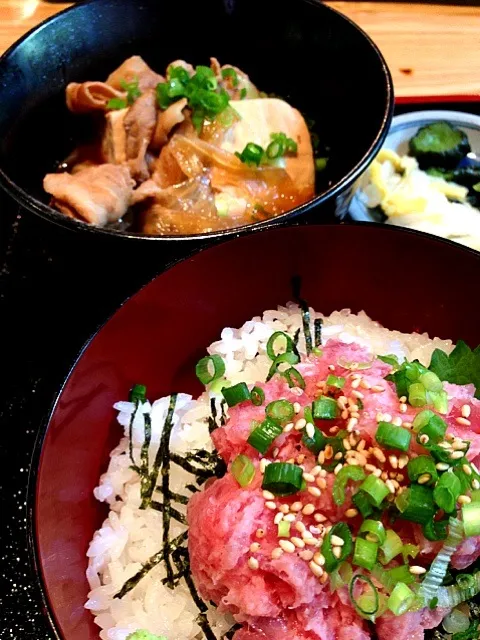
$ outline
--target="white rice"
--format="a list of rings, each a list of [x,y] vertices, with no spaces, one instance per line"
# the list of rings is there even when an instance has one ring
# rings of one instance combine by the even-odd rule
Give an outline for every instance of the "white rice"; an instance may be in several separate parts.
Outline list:
[[[109,515],[92,539],[87,555],[89,559],[87,573],[90,589],[85,607],[94,613],[101,640],[124,640],[137,629],[146,629],[152,633],[165,636],[170,640],[185,640],[203,636],[196,620],[198,613],[186,586],[182,583],[173,591],[161,583],[166,574],[162,562],[150,571],[133,590],[120,599],[113,597],[128,579],[138,572],[142,564],[162,548],[162,513],[152,509],[140,510],[140,477],[130,468],[128,427],[134,404],[123,401],[115,404],[120,425],[124,428],[124,436],[110,455],[109,467],[94,492],[96,498],[110,506]],[[219,340],[208,347],[209,354],[220,354],[226,363],[226,378],[233,383],[243,381],[249,384],[264,380],[271,362],[265,352],[266,343],[273,332],[279,330],[293,335],[302,325],[302,316],[298,305],[290,303],[285,307],[269,310],[247,322],[240,329],[224,328]],[[427,334],[406,334],[385,329],[362,312],[356,315],[345,309],[325,317],[311,309],[311,319],[323,318],[323,342],[335,338],[347,343],[356,342],[366,347],[374,354],[395,354],[401,359],[418,359],[428,366],[433,349],[439,348],[448,353],[454,348],[450,340],[430,339]],[[171,451],[181,454],[198,449],[212,449],[206,417],[210,415],[210,393],[204,392],[197,401],[187,394],[178,394],[170,445]],[[151,412],[152,434],[149,459],[154,460],[168,408],[169,397],[143,404],[142,412]],[[192,482],[193,476],[176,465],[172,465],[170,480],[171,491],[185,494],[185,485]],[[132,448],[134,460],[139,462],[144,430],[143,413],[138,411],[133,424]],[[231,617],[220,615],[213,608],[208,615],[214,633],[219,639],[233,624]],[[170,540],[184,531],[186,527],[171,519]],[[305,342],[301,331],[298,347],[305,354]],[[185,514],[186,506],[175,504],[175,508]]]

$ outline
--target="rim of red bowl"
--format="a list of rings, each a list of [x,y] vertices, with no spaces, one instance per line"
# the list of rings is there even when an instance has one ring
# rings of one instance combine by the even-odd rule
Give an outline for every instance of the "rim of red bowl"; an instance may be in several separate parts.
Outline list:
[[[230,238],[215,245],[192,251],[183,257],[173,259],[161,271],[151,278],[134,293],[125,298],[115,311],[99,324],[82,346],[68,371],[47,412],[47,417],[42,420],[37,436],[28,477],[27,500],[27,516],[28,550],[33,569],[34,578],[42,604],[43,611],[56,640],[69,640],[60,634],[55,615],[55,609],[49,598],[48,589],[39,555],[37,532],[38,528],[38,488],[42,459],[43,447],[49,427],[63,392],[78,364],[95,339],[123,307],[147,289],[152,283],[177,266],[207,252],[211,252],[233,243],[248,242],[250,237],[258,235],[258,232],[238,237]],[[465,253],[469,253],[480,261],[480,253],[453,241],[412,229],[366,222],[349,222],[349,224],[328,224],[306,225],[298,224],[287,226],[278,222],[267,230],[262,230],[262,235],[266,236],[280,232],[286,233],[295,228],[326,229],[337,228],[367,227],[378,230],[383,234],[402,235],[420,238],[442,246],[449,246]]]

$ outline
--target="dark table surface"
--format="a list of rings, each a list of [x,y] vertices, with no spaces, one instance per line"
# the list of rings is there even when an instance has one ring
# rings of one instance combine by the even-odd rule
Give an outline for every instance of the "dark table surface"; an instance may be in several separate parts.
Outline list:
[[[0,640],[42,640],[54,637],[44,617],[39,588],[30,564],[27,540],[28,524],[27,487],[32,455],[38,431],[44,423],[55,396],[82,346],[99,326],[126,298],[163,269],[172,256],[168,256],[154,243],[147,244],[99,239],[86,243],[82,235],[55,226],[28,213],[21,213],[13,202],[0,195],[0,291],[1,363],[3,372],[0,396],[0,424],[3,441],[0,447]],[[314,217],[328,223],[333,221],[333,207],[328,205]],[[178,249],[176,257],[189,253],[193,247]],[[463,105],[465,111],[479,111],[478,105]],[[462,105],[442,105],[444,107],[462,109]]]

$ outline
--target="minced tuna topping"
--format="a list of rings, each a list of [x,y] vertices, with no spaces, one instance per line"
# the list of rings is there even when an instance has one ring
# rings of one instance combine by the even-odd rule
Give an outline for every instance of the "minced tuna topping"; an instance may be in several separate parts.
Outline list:
[[[211,433],[215,448],[228,466],[226,475],[192,497],[188,506],[189,548],[192,575],[202,598],[233,614],[242,625],[234,640],[260,639],[387,640],[393,632],[399,640],[419,640],[463,600],[459,585],[446,586],[447,571],[469,567],[480,555],[480,503],[476,503],[480,482],[477,466],[480,450],[480,402],[474,397],[475,385],[449,384],[418,363],[399,363],[395,357],[374,357],[361,346],[334,341],[312,347],[307,357],[301,359],[290,336],[277,334],[271,345],[270,379],[249,389],[244,382],[221,390],[229,407],[227,422]],[[200,377],[215,385],[215,371],[221,375],[220,357],[212,355],[200,363]],[[466,574],[471,589],[479,590],[479,574]]]

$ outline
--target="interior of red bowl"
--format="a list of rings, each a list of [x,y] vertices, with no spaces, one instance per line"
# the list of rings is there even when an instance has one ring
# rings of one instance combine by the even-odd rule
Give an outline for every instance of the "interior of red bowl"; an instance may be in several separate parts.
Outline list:
[[[224,326],[239,326],[254,315],[292,299],[291,279],[298,274],[302,280],[302,296],[318,310],[327,313],[344,308],[363,310],[386,326],[408,332],[417,331],[455,340],[462,338],[472,346],[480,343],[476,304],[470,283],[480,279],[480,254],[421,234],[402,230],[365,225],[280,228],[221,244],[179,264],[157,278],[124,304],[90,342],[68,378],[51,417],[43,446],[37,480],[34,523],[37,558],[48,602],[59,633],[67,640],[97,640],[98,630],[90,613],[82,608],[89,590],[85,576],[87,545],[106,514],[91,494],[108,462],[108,454],[122,436],[111,405],[126,396],[133,383],[146,383],[151,399],[177,391],[199,393],[200,387],[194,376],[194,365]]]

